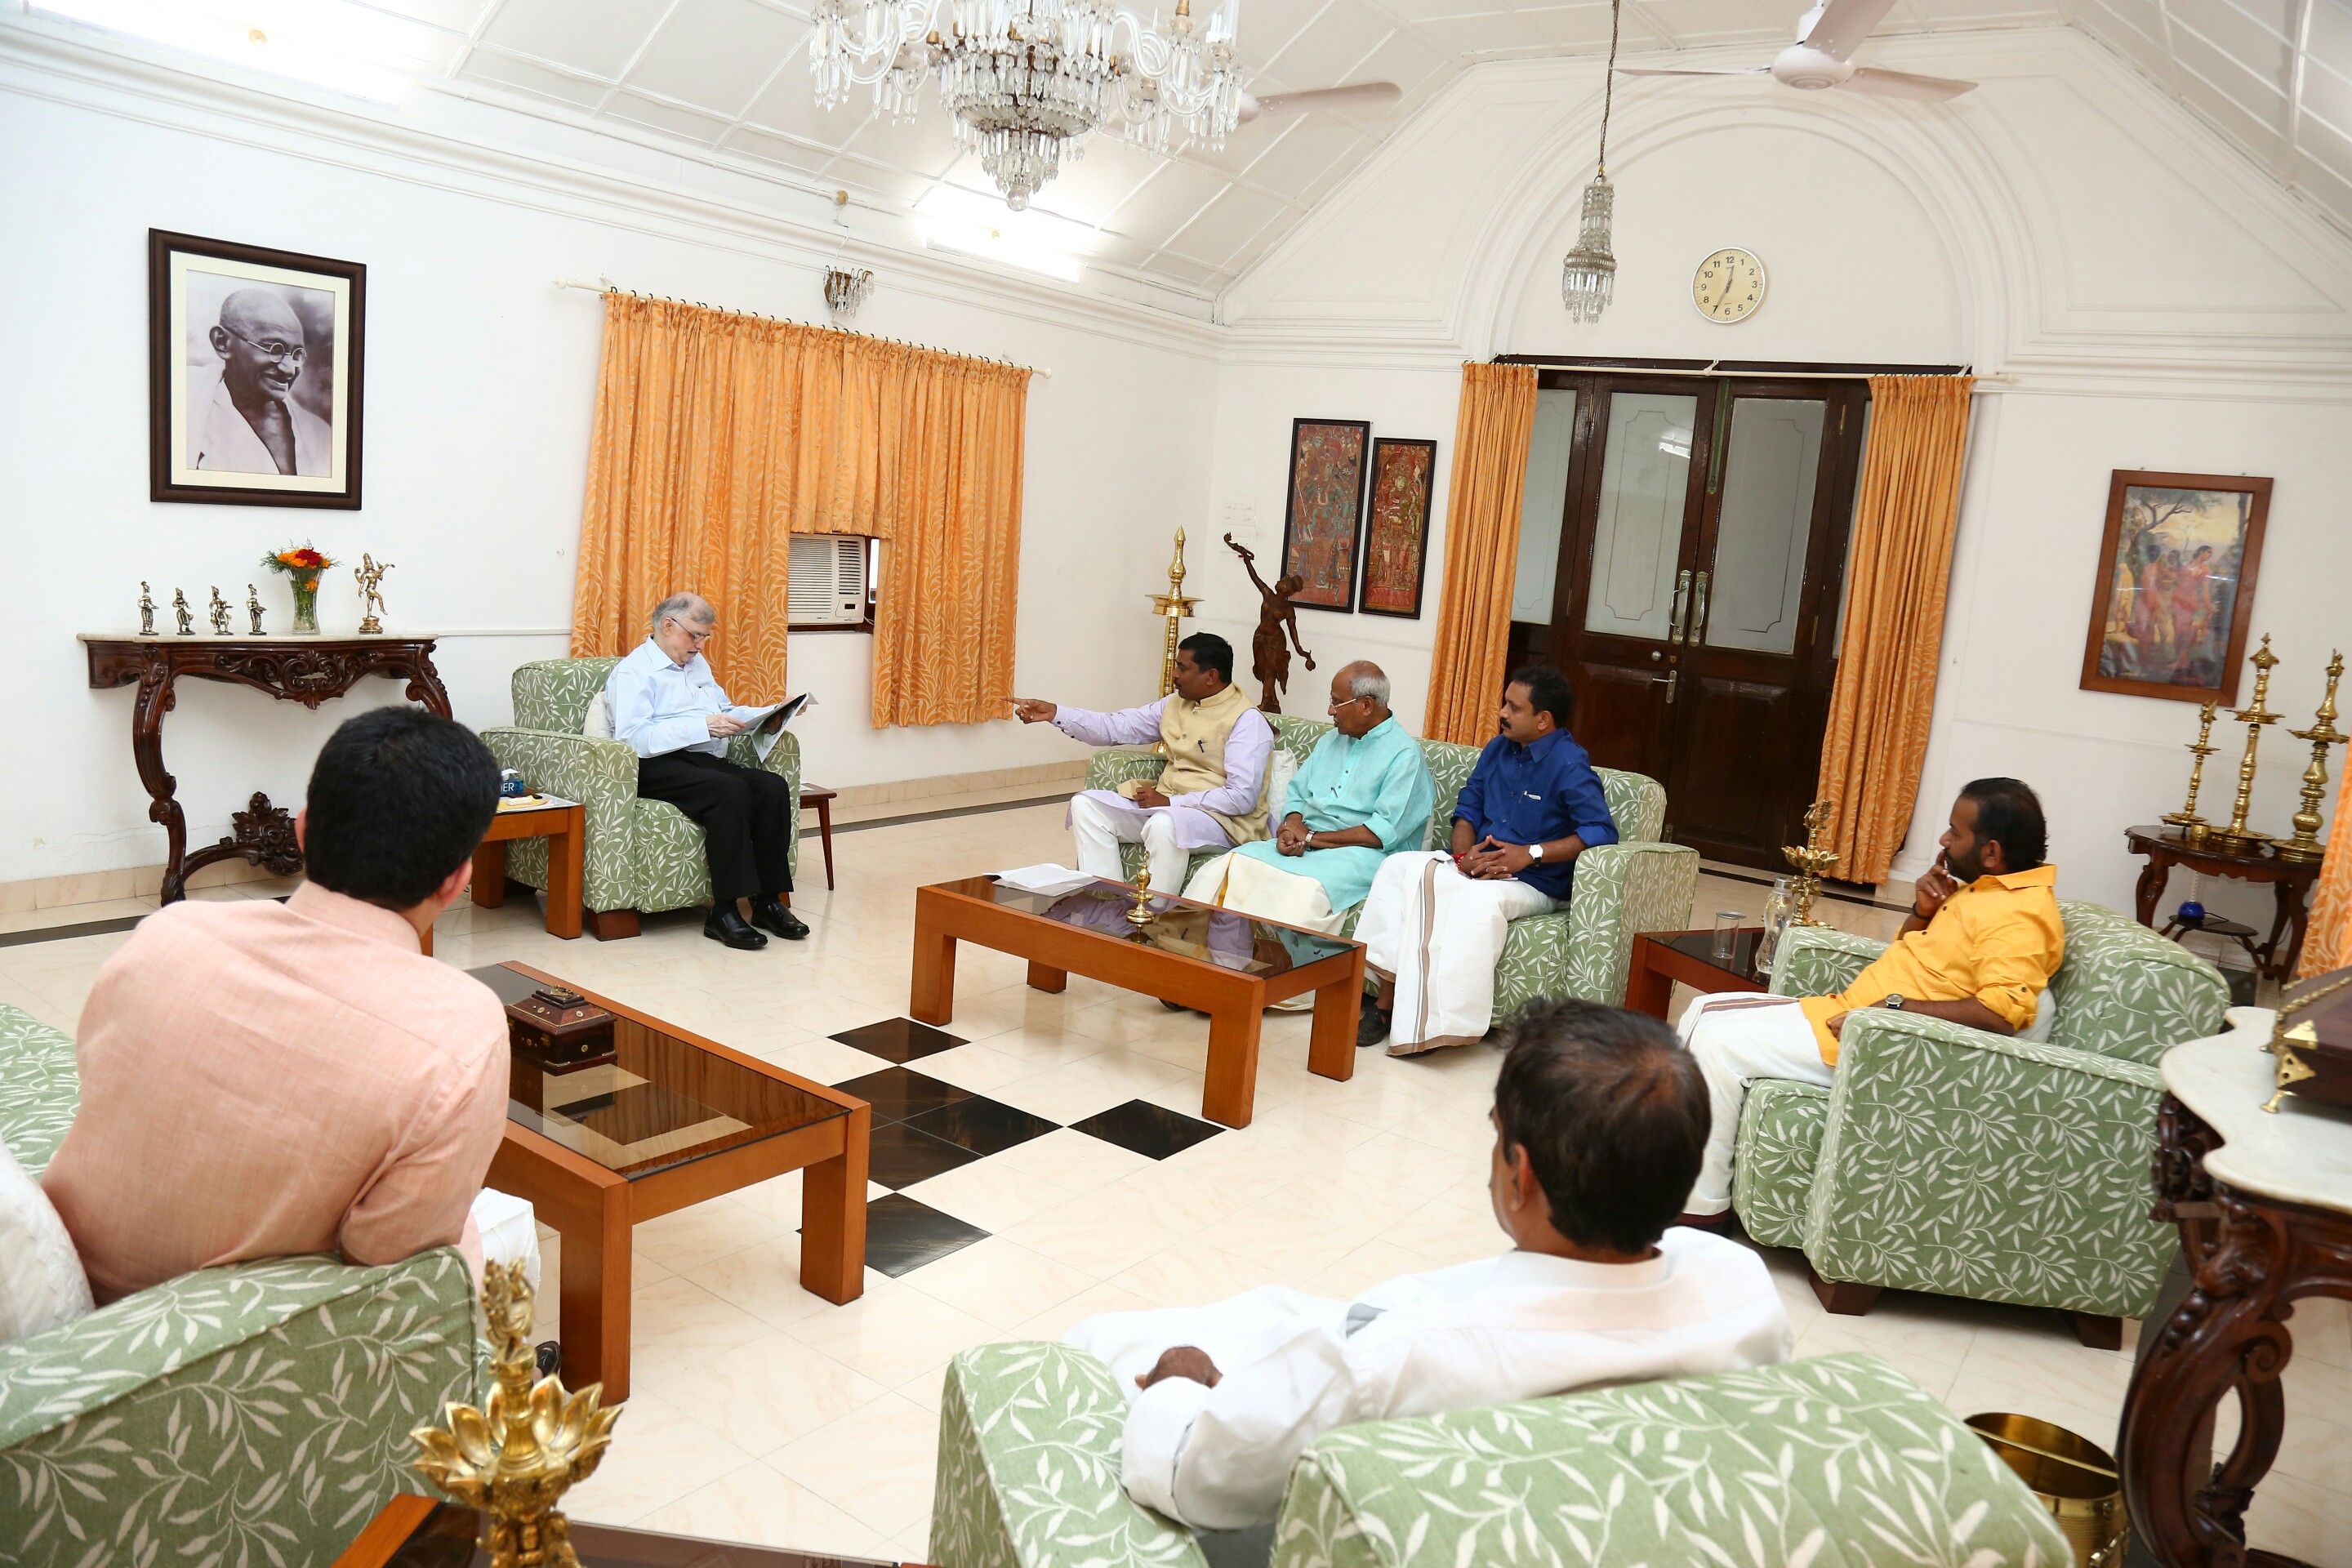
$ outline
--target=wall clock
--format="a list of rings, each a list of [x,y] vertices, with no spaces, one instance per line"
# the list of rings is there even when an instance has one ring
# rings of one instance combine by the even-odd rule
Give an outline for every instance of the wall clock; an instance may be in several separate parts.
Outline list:
[[[1732,324],[1746,319],[1759,308],[1766,291],[1766,275],[1761,262],[1751,253],[1738,247],[1725,247],[1708,256],[1699,264],[1694,274],[1693,289],[1694,303],[1702,315],[1719,324]]]

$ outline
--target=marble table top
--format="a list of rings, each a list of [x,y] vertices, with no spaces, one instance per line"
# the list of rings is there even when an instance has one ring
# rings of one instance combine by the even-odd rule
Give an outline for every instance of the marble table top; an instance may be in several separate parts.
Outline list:
[[[2269,1037],[2268,1013],[2246,1020],[2263,1025],[2179,1045],[2163,1056],[2159,1067],[2166,1087],[2180,1102],[2215,1131],[2224,1142],[2203,1160],[2210,1177],[2239,1191],[2280,1201],[2352,1213],[2352,1110],[2287,1095],[2274,1115],[2260,1110],[2273,1092],[2275,1058],[2261,1047]]]

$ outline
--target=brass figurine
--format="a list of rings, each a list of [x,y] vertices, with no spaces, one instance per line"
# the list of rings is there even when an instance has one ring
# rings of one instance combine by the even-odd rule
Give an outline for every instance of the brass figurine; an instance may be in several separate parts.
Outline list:
[[[142,579],[141,583],[141,593],[138,603],[140,616],[140,636],[152,637],[155,632],[154,616],[156,607],[152,598],[148,583]]]
[[[520,1264],[486,1264],[482,1300],[493,1349],[492,1366],[497,1384],[484,1409],[455,1405],[446,1407],[447,1428],[422,1427],[410,1434],[422,1451],[412,1467],[451,1499],[488,1514],[486,1546],[494,1568],[579,1568],[564,1515],[554,1507],[565,1490],[592,1476],[604,1456],[619,1410],[601,1408],[601,1383],[568,1395],[557,1375],[532,1381],[537,1363],[530,1335],[534,1299]]]
[[[363,617],[358,628],[360,635],[383,635],[383,627],[376,613],[385,608],[380,591],[381,579],[384,573],[394,568],[394,563],[376,563],[369,553],[363,552],[362,564],[353,569],[362,596]]]
[[[231,636],[230,607],[220,595],[215,584],[210,590],[208,615],[213,635],[220,637]]]
[[[2300,808],[2291,818],[2296,830],[2292,837],[2275,846],[2274,853],[2282,859],[2301,862],[2318,861],[2324,857],[2326,847],[2317,836],[2321,822],[2321,805],[2327,779],[2326,747],[2351,739],[2336,728],[2337,687],[2344,667],[2344,656],[2336,649],[2328,667],[2325,697],[2311,728],[2288,733],[2313,745],[2312,759],[2304,775]]]
[[[1261,615],[1253,645],[1253,676],[1261,683],[1260,710],[1274,715],[1281,712],[1281,694],[1286,689],[1291,648],[1295,646],[1308,672],[1316,669],[1315,660],[1300,641],[1296,608],[1291,599],[1304,585],[1303,578],[1295,574],[1281,576],[1270,587],[1254,569],[1255,552],[1236,542],[1229,531],[1223,542],[1238,555],[1262,598]]]
[[[1811,910],[1819,892],[1821,875],[1836,865],[1842,857],[1822,843],[1832,807],[1830,801],[1818,799],[1803,814],[1802,821],[1808,834],[1804,847],[1784,847],[1784,856],[1799,874],[1790,885],[1790,926],[1821,927],[1825,923],[1811,917]]]
[[[247,609],[249,617],[251,635],[257,637],[264,636],[263,616],[265,612],[257,598],[257,594],[254,584],[249,582]]]
[[[1153,613],[1167,618],[1161,679],[1162,694],[1166,695],[1174,691],[1174,665],[1180,639],[1180,620],[1194,615],[1199,600],[1183,595],[1185,534],[1181,527],[1176,531],[1174,553],[1170,570],[1168,593],[1151,595]]]
[[[175,587],[173,595],[173,611],[176,621],[178,636],[190,637],[194,635],[193,616],[183,591]]]
[[[2273,837],[2247,827],[2251,794],[2257,769],[2259,740],[2263,727],[2280,721],[2282,715],[2266,708],[2266,697],[2271,670],[2281,660],[2270,651],[2270,636],[2265,634],[2257,653],[2250,658],[2257,671],[2253,698],[2249,707],[2235,711],[2234,720],[2248,725],[2248,737],[2230,825],[2211,831],[2210,839],[2220,847],[2233,853],[2257,853]]]
[[[2195,808],[2201,782],[2201,771],[2206,759],[2219,750],[2210,744],[2210,735],[2218,710],[2217,700],[2205,702],[2200,710],[2200,730],[2197,742],[2188,747],[2195,759],[2185,804],[2179,811],[2165,815],[2160,820],[2184,827],[2183,839],[2192,846],[2201,844],[2208,836],[2210,826]]]

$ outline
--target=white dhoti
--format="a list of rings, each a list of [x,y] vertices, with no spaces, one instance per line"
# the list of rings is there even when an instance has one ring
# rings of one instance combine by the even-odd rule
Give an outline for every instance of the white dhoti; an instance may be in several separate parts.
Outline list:
[[[1326,888],[1313,876],[1271,865],[1255,854],[1233,853],[1219,857],[1204,864],[1182,892],[1187,899],[1216,905],[1266,921],[1309,929],[1328,935],[1338,935],[1346,922],[1345,913],[1332,910]]]
[[[1685,1206],[1685,1213],[1700,1215],[1720,1214],[1730,1206],[1735,1144],[1748,1079],[1782,1079],[1830,1085],[1834,1069],[1822,1058],[1818,1040],[1797,998],[1731,993],[1699,996],[1686,1009],[1678,1026],[1682,1039],[1697,1060],[1709,1089],[1712,1121],[1700,1173]]]
[[[1119,849],[1122,844],[1142,844],[1152,889],[1173,895],[1182,887],[1192,849],[1230,844],[1223,828],[1205,812],[1188,807],[1142,808],[1108,791],[1086,791],[1072,797],[1067,818],[1074,837],[1078,870],[1115,882],[1127,879]]]
[[[1368,964],[1395,983],[1390,1055],[1407,1055],[1477,1041],[1494,1023],[1495,971],[1513,919],[1550,911],[1559,906],[1550,897],[1519,879],[1475,879],[1462,875],[1448,854],[1410,851],[1391,856],[1382,862],[1359,922],[1355,939],[1366,944]]]

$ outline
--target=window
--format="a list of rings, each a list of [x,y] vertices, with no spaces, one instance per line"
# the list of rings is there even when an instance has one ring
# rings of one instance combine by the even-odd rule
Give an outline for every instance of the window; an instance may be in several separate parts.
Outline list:
[[[878,562],[878,540],[862,536],[822,534],[794,536],[789,545],[788,625],[791,631],[873,631],[876,587]]]

